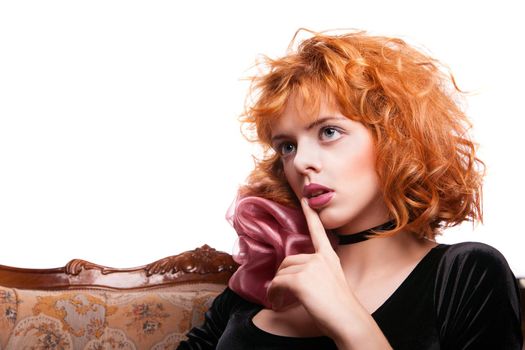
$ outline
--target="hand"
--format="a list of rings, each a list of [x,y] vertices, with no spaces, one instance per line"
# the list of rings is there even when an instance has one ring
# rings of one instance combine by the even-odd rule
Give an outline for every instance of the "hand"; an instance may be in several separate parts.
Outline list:
[[[337,337],[339,332],[343,332],[341,323],[347,320],[351,320],[352,309],[357,301],[348,285],[338,257],[331,245],[318,214],[311,208],[303,198],[301,205],[306,218],[314,249],[314,254],[299,254],[286,257],[281,264],[268,290],[268,297],[274,310],[280,310],[284,292],[291,292],[299,301],[316,322],[318,327],[324,334],[333,338]]]

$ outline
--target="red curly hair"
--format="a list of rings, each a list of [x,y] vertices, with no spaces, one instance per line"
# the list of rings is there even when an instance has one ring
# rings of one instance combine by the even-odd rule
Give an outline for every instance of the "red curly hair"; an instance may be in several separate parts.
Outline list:
[[[255,168],[239,191],[242,196],[259,196],[290,206],[298,206],[298,200],[286,181],[279,156],[271,148],[271,127],[281,115],[292,95],[308,102],[308,114],[314,115],[322,99],[327,97],[347,117],[362,123],[372,133],[376,149],[376,168],[384,201],[397,227],[383,234],[390,236],[404,230],[432,239],[445,227],[455,226],[465,220],[482,222],[482,181],[485,167],[475,154],[476,146],[466,133],[471,126],[460,106],[462,93],[457,87],[452,76],[445,71],[439,62],[399,39],[369,35],[364,32],[351,32],[337,35],[314,33],[280,59],[265,58],[261,64],[266,72],[252,78],[252,89],[247,100],[246,111],[240,118],[247,138],[263,145],[264,156],[256,161]]]

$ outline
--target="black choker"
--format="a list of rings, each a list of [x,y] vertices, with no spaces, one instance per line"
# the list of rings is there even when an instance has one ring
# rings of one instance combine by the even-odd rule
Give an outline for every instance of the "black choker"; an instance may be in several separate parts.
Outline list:
[[[396,221],[392,220],[372,228],[353,234],[344,235],[340,235],[336,234],[339,241],[339,245],[345,245],[357,243],[368,239],[378,235],[378,234],[371,231],[383,231],[391,229],[395,227],[395,222]]]

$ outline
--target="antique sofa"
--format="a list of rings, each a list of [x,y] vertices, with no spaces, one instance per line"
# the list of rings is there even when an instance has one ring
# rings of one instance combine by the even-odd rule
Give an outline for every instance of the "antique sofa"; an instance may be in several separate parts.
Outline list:
[[[205,312],[215,296],[225,288],[229,278],[238,267],[229,254],[214,249],[205,245],[197,249],[162,259],[148,265],[127,269],[109,268],[78,259],[70,261],[65,267],[53,269],[23,269],[0,265],[0,350],[10,350],[29,349],[33,350],[76,349],[87,350],[174,349],[191,327],[202,323]],[[525,279],[519,280],[522,299],[525,303]]]
[[[38,349],[84,349],[88,350],[174,349],[190,328],[202,323],[205,311],[210,305],[214,297],[224,289],[230,276],[238,267],[229,255],[205,245],[197,249],[163,259],[142,267],[125,269],[109,268],[78,259],[70,261],[65,267],[52,269],[28,269],[0,266],[0,350]]]

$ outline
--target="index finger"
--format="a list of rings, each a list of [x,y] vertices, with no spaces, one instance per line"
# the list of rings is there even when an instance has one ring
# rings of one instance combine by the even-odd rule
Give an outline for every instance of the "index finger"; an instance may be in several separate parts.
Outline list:
[[[319,217],[318,213],[309,206],[307,201],[304,197],[301,202],[302,209],[306,218],[307,223],[310,234],[315,251],[316,252],[325,251],[328,249],[333,250],[323,225]]]

